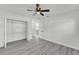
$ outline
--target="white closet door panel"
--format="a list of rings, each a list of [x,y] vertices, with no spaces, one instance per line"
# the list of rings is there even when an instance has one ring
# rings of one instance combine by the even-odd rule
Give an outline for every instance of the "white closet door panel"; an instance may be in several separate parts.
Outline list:
[[[24,22],[20,22],[16,21],[17,22],[13,22],[14,33],[19,32],[26,32],[24,31],[25,29],[25,23]]]
[[[8,34],[7,37],[7,42],[11,42],[14,41],[13,36],[14,35]]]
[[[9,42],[13,41],[13,22],[11,20],[7,20],[7,42]]]
[[[11,22],[7,23],[7,34],[11,34],[12,36],[13,32],[13,26],[12,22],[10,23]]]
[[[20,32],[24,33],[25,31],[25,24],[19,23],[15,24],[17,23],[13,23],[13,27],[14,33],[19,33]]]
[[[20,40],[25,38],[25,33],[18,33],[14,35],[13,38],[15,40]]]
[[[5,38],[5,29],[4,26],[5,28],[5,23],[3,18],[0,17],[0,47],[4,46]]]

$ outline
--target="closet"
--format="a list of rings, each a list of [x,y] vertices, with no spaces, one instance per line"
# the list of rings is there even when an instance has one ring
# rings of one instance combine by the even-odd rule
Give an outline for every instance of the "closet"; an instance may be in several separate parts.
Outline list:
[[[8,19],[7,22],[7,42],[11,42],[19,40],[26,39],[27,33],[27,23],[23,21],[18,20]]]

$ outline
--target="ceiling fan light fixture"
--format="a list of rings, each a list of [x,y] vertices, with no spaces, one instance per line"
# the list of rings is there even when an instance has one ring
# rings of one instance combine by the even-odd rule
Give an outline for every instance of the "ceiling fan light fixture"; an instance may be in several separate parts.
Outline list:
[[[40,13],[40,12],[36,12],[38,16]]]

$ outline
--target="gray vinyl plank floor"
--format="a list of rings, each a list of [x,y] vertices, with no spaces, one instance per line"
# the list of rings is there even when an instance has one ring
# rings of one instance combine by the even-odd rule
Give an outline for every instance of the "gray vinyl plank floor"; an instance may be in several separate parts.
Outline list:
[[[13,42],[7,44],[7,48],[0,48],[0,55],[79,55],[79,51],[68,47],[64,46],[51,42],[41,39],[37,40],[31,39],[33,40],[26,41],[28,40],[21,40]]]

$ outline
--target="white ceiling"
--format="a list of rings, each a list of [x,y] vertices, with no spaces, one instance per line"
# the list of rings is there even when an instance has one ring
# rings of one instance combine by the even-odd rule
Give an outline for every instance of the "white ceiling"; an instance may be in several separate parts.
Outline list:
[[[32,11],[26,11],[26,9],[34,9],[35,7],[35,5],[33,4],[4,4],[0,5],[0,10],[11,13],[14,13],[22,15],[28,17],[32,17],[37,18],[38,17],[42,17],[41,15],[37,16],[33,16],[34,12]],[[77,4],[41,4],[41,8],[44,9],[50,9],[50,12],[46,13],[43,13],[46,15],[43,17],[46,17],[46,16],[56,14],[63,13],[77,9],[79,5]]]

